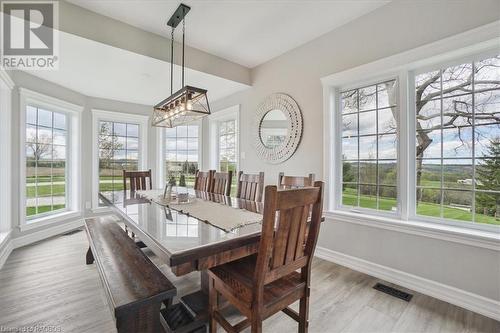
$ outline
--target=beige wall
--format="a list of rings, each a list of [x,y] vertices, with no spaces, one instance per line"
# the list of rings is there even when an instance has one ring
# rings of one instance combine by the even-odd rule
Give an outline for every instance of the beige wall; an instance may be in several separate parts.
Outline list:
[[[252,70],[253,89],[226,98],[213,104],[213,110],[219,110],[237,104],[241,104],[241,150],[247,157],[240,162],[241,169],[247,172],[266,171],[266,184],[274,184],[280,171],[295,175],[305,175],[313,171],[321,180],[323,173],[323,99],[320,78],[408,50],[499,20],[500,2],[495,0],[474,1],[395,1],[264,64]],[[323,224],[319,245],[329,249],[396,269],[500,301],[500,252],[434,239],[348,223],[329,220]],[[303,140],[294,156],[284,163],[276,166],[267,164],[258,158],[252,146],[251,123],[257,106],[268,94],[279,92],[291,95],[302,109],[304,120]]]

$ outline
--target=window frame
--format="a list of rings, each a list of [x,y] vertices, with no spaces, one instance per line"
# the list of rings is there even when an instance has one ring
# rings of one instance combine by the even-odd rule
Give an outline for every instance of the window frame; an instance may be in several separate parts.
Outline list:
[[[125,123],[131,123],[139,125],[138,170],[146,170],[148,163],[148,140],[149,116],[137,114],[124,113],[120,112],[95,109],[91,109],[92,117],[92,201],[91,206],[93,211],[107,210],[107,208],[99,207],[99,198],[98,196],[99,190],[99,134],[100,122],[103,121]]]
[[[63,220],[81,216],[82,212],[80,179],[81,171],[81,114],[84,108],[82,106],[71,103],[49,96],[25,88],[19,87],[20,107],[20,183],[20,227],[21,231],[53,223],[61,222]],[[66,187],[65,191],[66,199],[66,208],[63,210],[40,214],[29,220],[26,215],[26,112],[27,106],[32,106],[45,109],[49,111],[66,114],[67,118],[66,168],[65,166]]]
[[[225,121],[234,120],[235,122],[235,141],[236,170],[240,170],[240,105],[235,105],[228,108],[215,112],[209,116],[210,140],[210,167],[220,172],[220,144],[219,140],[220,134],[220,124]],[[237,175],[233,175],[233,179],[238,176]]]
[[[0,69],[0,143],[0,156],[5,157],[0,160],[0,173],[3,177],[0,177],[0,187],[2,190],[0,193],[0,246],[7,235],[11,232],[12,228],[12,168],[11,164],[12,160],[12,131],[11,127],[12,121],[12,91],[15,85],[9,75],[2,69]]]
[[[379,223],[381,217],[386,217],[389,224],[402,224],[393,228],[412,228],[416,225],[426,229],[430,228],[440,230],[436,233],[442,233],[444,229],[469,235],[485,232],[489,236],[500,233],[500,226],[438,218],[429,218],[416,215],[416,200],[415,124],[414,76],[416,71],[424,71],[429,69],[463,62],[473,58],[482,58],[497,51],[498,38],[489,39],[490,27],[485,27],[473,33],[459,35],[428,45],[322,78],[324,114],[324,177],[326,182],[325,201],[325,215],[335,218],[347,217],[346,221],[356,221],[369,224],[372,220],[375,224],[387,229],[387,223]],[[400,214],[391,216],[371,210],[345,210],[340,207],[342,187],[341,141],[340,91],[369,85],[392,77],[399,80],[399,102],[398,157],[398,185]]]

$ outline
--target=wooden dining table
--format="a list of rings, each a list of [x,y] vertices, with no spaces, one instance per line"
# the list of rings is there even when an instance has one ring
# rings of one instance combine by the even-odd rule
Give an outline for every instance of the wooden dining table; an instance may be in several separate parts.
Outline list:
[[[200,279],[201,289],[193,293],[182,296],[179,300],[192,311],[198,319],[202,320],[207,317],[208,303],[208,277],[207,270],[212,267],[256,253],[259,245],[261,229],[261,223],[248,224],[228,232],[182,212],[174,210],[147,199],[133,191],[112,191],[100,192],[99,196],[101,205],[110,207],[123,221],[129,230],[163,262],[167,264],[176,276],[181,276],[196,271],[201,272]],[[226,196],[189,189],[189,193],[200,200],[206,200],[262,214],[263,210],[263,203]]]

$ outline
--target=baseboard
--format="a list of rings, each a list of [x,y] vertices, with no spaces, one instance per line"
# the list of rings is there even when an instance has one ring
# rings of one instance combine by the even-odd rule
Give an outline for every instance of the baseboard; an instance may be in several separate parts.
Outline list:
[[[32,232],[23,236],[22,234],[18,237],[12,239],[12,244],[14,249],[21,247],[52,237],[78,228],[84,225],[84,219],[78,219],[72,221],[56,225],[49,228],[45,228],[39,231]]]
[[[384,266],[328,249],[321,247],[317,247],[315,255],[319,258],[329,261],[398,285],[441,300],[500,321],[500,301],[494,300],[434,281],[398,270]]]
[[[10,255],[13,249],[12,239],[11,238],[10,233],[0,244],[0,269],[2,268],[9,255]]]

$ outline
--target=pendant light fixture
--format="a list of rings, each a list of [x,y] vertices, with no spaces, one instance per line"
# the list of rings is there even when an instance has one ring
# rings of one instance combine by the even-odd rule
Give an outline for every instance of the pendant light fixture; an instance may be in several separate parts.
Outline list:
[[[171,65],[170,70],[170,96],[154,106],[152,121],[152,126],[159,127],[166,127],[171,128],[194,121],[210,114],[210,109],[207,94],[207,90],[191,86],[185,85],[184,80],[185,38],[185,16],[190,11],[190,7],[181,3],[167,23],[171,28],[171,56],[170,61]],[[174,34],[175,29],[182,21],[182,88],[176,92],[173,92]]]

